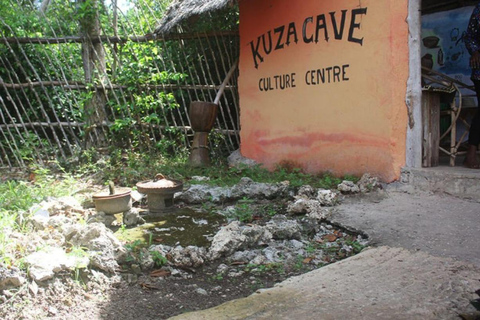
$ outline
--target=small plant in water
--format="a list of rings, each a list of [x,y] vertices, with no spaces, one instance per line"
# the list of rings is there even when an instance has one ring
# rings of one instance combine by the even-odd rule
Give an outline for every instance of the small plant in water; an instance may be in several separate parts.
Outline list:
[[[149,233],[148,247],[150,247],[152,245],[153,241],[153,233]]]
[[[220,281],[224,279],[224,277],[222,273],[217,273],[216,275],[212,276],[212,280],[215,281]]]
[[[251,222],[253,219],[253,215],[254,213],[252,208],[252,204],[254,201],[247,198],[244,198],[238,201],[238,202],[235,206],[234,211],[230,214],[231,218],[238,220],[241,222]]]
[[[355,238],[351,237],[348,237],[345,242],[345,244],[352,247],[354,255],[355,254],[360,253],[366,246],[358,242]]]
[[[202,211],[203,211],[209,214],[212,214],[216,213],[216,206],[210,201],[208,201],[201,204]]]
[[[155,264],[155,266],[160,267],[161,267],[166,264],[167,264],[168,261],[166,257],[163,256],[160,252],[156,251],[150,251],[150,253]]]
[[[274,204],[268,203],[270,204],[266,204],[259,207],[259,214],[262,216],[270,217],[270,218],[278,214],[278,209]]]
[[[140,253],[141,249],[144,245],[144,243],[140,240],[135,240],[135,241],[125,244],[125,248],[127,249],[127,253],[126,262],[128,262],[132,263],[137,261],[142,258]]]
[[[259,264],[247,264],[244,269],[245,272],[261,274],[266,273],[273,272],[271,271],[276,272],[280,274],[284,274],[284,265],[279,262],[275,262],[277,263]]]
[[[88,267],[90,255],[85,247],[72,246],[68,243],[67,251],[67,255],[75,259],[75,263],[73,273],[73,277],[74,281],[85,286],[85,284],[82,278],[82,269],[86,269]]]
[[[317,249],[317,246],[315,244],[311,243],[310,243],[306,246],[305,251],[308,255],[314,254]]]

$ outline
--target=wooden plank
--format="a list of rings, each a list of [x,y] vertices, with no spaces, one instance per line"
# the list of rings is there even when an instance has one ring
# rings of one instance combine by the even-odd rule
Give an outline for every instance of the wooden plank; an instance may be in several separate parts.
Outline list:
[[[429,167],[438,166],[439,160],[440,117],[440,99],[441,93],[437,92],[423,91],[422,96],[422,113],[423,125],[422,154],[422,163],[423,167]]]

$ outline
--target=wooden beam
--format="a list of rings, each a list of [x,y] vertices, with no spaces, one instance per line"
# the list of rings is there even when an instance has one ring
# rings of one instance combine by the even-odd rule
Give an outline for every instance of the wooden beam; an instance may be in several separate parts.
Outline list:
[[[83,122],[54,122],[50,123],[46,122],[32,122],[30,123],[22,123],[4,124],[0,124],[0,129],[19,128],[47,127],[83,127],[87,124]],[[180,129],[186,131],[194,131],[190,126],[170,126],[153,124],[143,123],[138,124],[143,127],[151,127],[157,129],[163,130],[168,129]],[[226,135],[237,135],[239,132],[239,130],[232,130],[228,129],[214,128],[212,131]],[[108,123],[104,122],[104,123],[94,126],[97,127],[109,127],[114,123]]]
[[[85,90],[88,88],[99,90],[115,90],[122,89],[126,90],[130,86],[113,84],[100,86],[101,85],[92,86],[88,87],[85,83],[78,81],[38,81],[26,83],[7,83],[0,81],[0,88],[12,89],[17,90],[28,88],[47,87],[53,86],[54,87],[61,87],[74,90]],[[199,85],[177,84],[167,84],[151,85],[145,84],[147,85],[136,85],[137,88],[172,90],[219,90],[222,85]],[[235,86],[228,85],[223,88],[229,90],[234,90]]]
[[[91,38],[92,43],[111,43],[142,42],[155,41],[178,40],[198,39],[215,37],[218,36],[238,36],[238,31],[220,31],[222,32],[198,33],[170,34],[166,35],[147,34],[143,36],[120,37],[116,36],[102,36]],[[68,37],[63,37],[51,38],[37,37],[33,38],[29,37],[4,37],[0,38],[0,44],[51,44],[74,43],[82,43],[86,41],[85,37],[72,36]]]

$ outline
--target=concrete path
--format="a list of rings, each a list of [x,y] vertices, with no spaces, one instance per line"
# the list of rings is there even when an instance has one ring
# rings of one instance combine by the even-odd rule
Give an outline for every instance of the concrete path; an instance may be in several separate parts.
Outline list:
[[[373,319],[436,319],[459,319],[459,313],[472,313],[473,309],[468,306],[469,299],[473,299],[472,291],[476,288],[480,288],[480,269],[472,267],[466,267],[460,263],[450,260],[437,258],[421,252],[412,253],[402,248],[379,247],[365,251],[354,257],[288,280],[274,288],[265,290],[243,299],[235,300],[211,309],[179,316],[173,319],[209,320],[218,319]]]
[[[470,200],[461,199],[443,194],[430,194],[416,190],[409,192],[391,192],[387,191],[378,192],[362,197],[350,197],[338,207],[337,213],[332,217],[332,222],[365,232],[369,236],[371,244],[375,246],[384,245],[424,251],[436,256],[449,257],[460,260],[473,263],[480,267],[480,203]]]
[[[373,243],[373,247],[356,256],[300,276],[289,279],[273,288],[260,291],[246,298],[232,301],[211,309],[177,316],[173,319],[378,319],[480,319],[480,313],[469,302],[480,297],[474,292],[480,289],[480,203],[447,196],[415,192],[411,194],[400,192],[380,192],[361,198],[352,198],[338,207],[332,221],[365,232]]]

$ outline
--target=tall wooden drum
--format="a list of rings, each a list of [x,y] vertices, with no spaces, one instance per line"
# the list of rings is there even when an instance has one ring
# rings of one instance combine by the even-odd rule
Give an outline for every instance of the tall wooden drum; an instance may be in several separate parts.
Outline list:
[[[208,134],[213,128],[217,114],[218,109],[218,105],[214,103],[197,101],[191,102],[190,106],[189,115],[192,128],[194,131],[194,139],[192,144],[192,148],[189,160],[190,165],[195,166],[206,166],[210,165],[210,160],[208,144]]]

